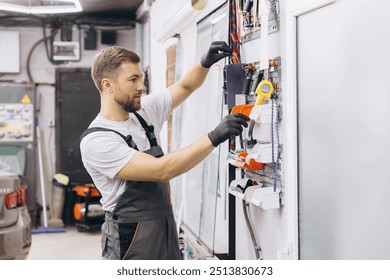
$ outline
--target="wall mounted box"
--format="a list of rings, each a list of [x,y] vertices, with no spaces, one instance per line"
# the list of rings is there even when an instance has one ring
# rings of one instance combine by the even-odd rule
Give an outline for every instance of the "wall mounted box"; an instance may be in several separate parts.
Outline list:
[[[273,162],[272,157],[272,144],[266,143],[262,144],[258,143],[253,147],[248,149],[248,155],[246,159],[246,161],[248,161],[252,158],[257,161],[259,162],[266,163],[271,163]],[[276,146],[274,148],[274,159],[275,161],[278,157],[278,152]]]
[[[242,187],[246,185],[248,180],[247,177],[243,179],[239,179],[233,180],[230,184],[229,189],[229,193],[241,199],[253,204],[258,207],[262,208],[264,210],[275,209],[280,208],[280,189],[274,189],[271,187],[264,187],[262,183],[254,186],[248,186],[244,193],[238,186]]]
[[[117,35],[116,31],[101,31],[101,44],[115,45],[117,41]]]
[[[20,35],[18,31],[0,31],[0,73],[20,73]]]
[[[60,61],[78,61],[80,58],[80,43],[78,42],[70,42],[54,41],[53,44],[53,60]]]
[[[91,29],[89,30],[84,31],[84,50],[96,50],[97,46],[97,33],[95,30]]]

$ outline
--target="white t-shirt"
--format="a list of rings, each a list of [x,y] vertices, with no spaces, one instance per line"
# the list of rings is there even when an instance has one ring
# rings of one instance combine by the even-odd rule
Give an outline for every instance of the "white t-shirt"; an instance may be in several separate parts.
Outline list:
[[[95,185],[102,195],[101,203],[104,211],[113,211],[119,198],[126,189],[126,180],[120,179],[115,176],[129,161],[137,151],[129,147],[122,137],[113,132],[107,131],[96,131],[85,136],[80,143],[81,156],[84,166],[92,178]],[[141,109],[137,112],[144,118],[148,125],[153,125],[158,144],[160,145],[160,133],[163,123],[168,120],[172,107],[172,99],[169,91],[167,89],[161,93],[144,96],[141,100]],[[130,113],[128,120],[120,122],[112,121],[105,119],[99,115],[93,120],[89,127],[102,127],[115,130],[125,136],[131,135],[140,152],[150,148],[150,144],[146,136],[145,131],[134,114]]]

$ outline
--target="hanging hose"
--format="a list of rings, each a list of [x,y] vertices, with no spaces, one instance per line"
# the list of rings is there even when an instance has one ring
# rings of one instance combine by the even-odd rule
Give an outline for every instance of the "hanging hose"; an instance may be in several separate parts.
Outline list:
[[[45,47],[47,58],[51,64],[56,65],[60,65],[65,63],[68,61],[55,61],[53,58],[53,42],[54,38],[58,31],[57,29],[52,29],[51,32],[50,36],[47,36],[46,32],[45,25],[43,25],[42,30],[43,30],[43,34],[45,45]],[[50,44],[50,48],[49,48],[47,40]]]
[[[49,53],[48,52],[47,41],[52,40],[56,33],[52,33],[51,36],[47,37],[45,32],[42,33],[44,33],[44,37],[36,42],[29,51],[26,64],[27,72],[27,73],[30,83],[35,83],[32,76],[31,71],[30,65],[32,54],[35,49],[40,43],[44,42],[45,44],[46,53],[49,61],[54,64],[55,64],[50,57]],[[56,65],[63,64],[63,62],[59,63],[56,63]]]
[[[262,260],[263,258],[261,254],[261,247],[257,244],[253,230],[249,220],[247,209],[247,208],[249,205],[249,203],[243,200],[242,204],[243,206],[243,210],[245,219],[250,235],[253,245],[255,253],[256,258],[257,260],[261,259]]]
[[[30,51],[27,58],[27,72],[29,79],[30,83],[34,83],[34,81],[32,77],[30,66],[30,62],[32,54],[34,50],[38,45],[46,40],[45,38],[42,38],[35,43],[30,50]]]

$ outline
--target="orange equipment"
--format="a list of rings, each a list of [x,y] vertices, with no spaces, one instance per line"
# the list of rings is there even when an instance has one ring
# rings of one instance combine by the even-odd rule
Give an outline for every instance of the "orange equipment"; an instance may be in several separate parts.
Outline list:
[[[252,109],[254,106],[254,104],[248,104],[244,105],[237,105],[232,108],[231,113],[231,114],[240,113],[245,115],[249,117],[250,114]]]
[[[73,215],[76,222],[76,226],[79,231],[84,231],[96,229],[100,228],[100,227],[104,221],[104,212],[100,203],[101,196],[99,192],[93,184],[86,184],[82,185],[74,185],[73,190],[77,196],[77,200],[73,208]]]
[[[246,163],[246,158],[249,152],[243,151],[237,155],[237,159],[239,159],[243,161],[236,160],[236,162],[235,163],[241,167],[250,171],[253,171],[264,170],[264,163],[258,162],[251,158],[248,165],[248,163]]]

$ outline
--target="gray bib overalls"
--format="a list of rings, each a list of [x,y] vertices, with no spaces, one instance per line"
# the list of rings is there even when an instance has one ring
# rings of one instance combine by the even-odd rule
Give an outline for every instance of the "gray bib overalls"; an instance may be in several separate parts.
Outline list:
[[[172,210],[169,183],[148,182],[140,181],[127,181],[127,189],[120,197],[113,212],[106,212],[104,224],[102,226],[102,255],[103,259],[150,260],[159,260],[182,259],[179,248],[179,244],[175,221]],[[149,150],[142,151],[156,157],[160,157],[164,155],[161,147],[157,145],[153,126],[148,126],[144,119],[138,114],[134,113],[145,130],[151,147]],[[86,130],[81,136],[81,138],[90,133],[96,131],[111,131],[120,135],[126,142],[129,146],[138,150],[130,135],[125,136],[116,131],[104,128],[94,127]]]

